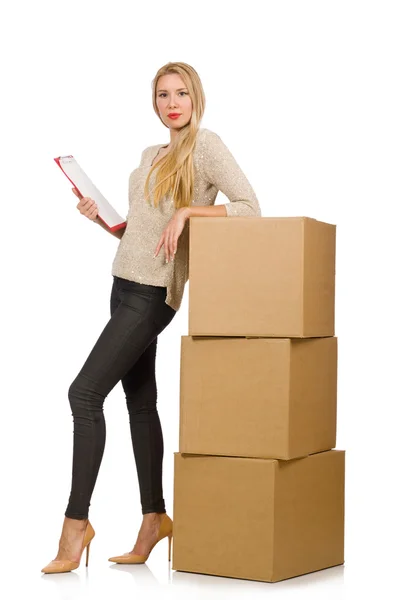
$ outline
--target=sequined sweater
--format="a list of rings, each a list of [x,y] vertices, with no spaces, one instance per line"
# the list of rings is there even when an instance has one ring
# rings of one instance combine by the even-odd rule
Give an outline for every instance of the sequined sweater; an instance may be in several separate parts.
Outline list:
[[[178,239],[175,258],[166,263],[163,244],[157,256],[153,258],[156,247],[164,230],[175,211],[172,199],[167,195],[163,197],[157,209],[144,199],[144,184],[149,171],[161,148],[168,144],[158,144],[144,149],[139,166],[130,174],[128,187],[129,207],[125,232],[120,240],[112,266],[112,275],[145,284],[167,287],[167,293],[165,302],[175,310],[179,310],[182,300],[185,284],[189,277],[189,219],[186,220],[185,226]],[[195,146],[193,150],[194,180],[194,190],[191,206],[213,206],[219,189],[230,201],[225,204],[227,217],[238,216],[262,216],[259,203],[252,187],[230,151],[219,136],[214,132],[206,128],[200,128],[197,133]],[[155,182],[156,170],[149,179],[149,192],[153,189]]]

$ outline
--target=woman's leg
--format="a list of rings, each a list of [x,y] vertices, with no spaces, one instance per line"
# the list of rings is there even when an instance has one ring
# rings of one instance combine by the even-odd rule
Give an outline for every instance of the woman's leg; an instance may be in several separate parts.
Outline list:
[[[157,389],[155,371],[155,366],[157,343],[156,337],[142,354],[136,363],[122,379],[122,383],[125,394],[129,418],[131,437],[139,482],[142,514],[151,513],[161,513],[166,512],[162,484],[163,438],[161,425],[157,408]]]
[[[161,521],[161,513],[166,513],[162,484],[163,441],[161,425],[157,409],[157,389],[155,373],[155,363],[158,337],[156,337],[122,379],[129,416],[131,436],[138,477],[143,518],[134,547],[130,554],[147,555],[157,540]],[[157,316],[162,330],[168,325],[177,312],[163,302]],[[116,310],[117,300],[112,305],[111,310]]]
[[[142,510],[142,514],[166,512],[162,486],[163,438],[161,424],[157,410],[157,388],[155,372],[155,364],[158,336],[149,345],[129,371],[121,380],[125,395],[129,419],[132,443],[138,477]],[[113,314],[119,304],[120,299],[113,285],[110,304],[110,313]]]
[[[112,293],[114,299],[120,298],[118,304],[79,373],[69,388],[69,399],[72,412],[74,425],[72,483],[69,500],[64,516],[74,519],[87,519],[91,497],[97,477],[103,454],[105,442],[105,424],[103,412],[104,399],[118,382],[126,375],[167,324],[175,312],[164,303],[166,290],[114,278]]]

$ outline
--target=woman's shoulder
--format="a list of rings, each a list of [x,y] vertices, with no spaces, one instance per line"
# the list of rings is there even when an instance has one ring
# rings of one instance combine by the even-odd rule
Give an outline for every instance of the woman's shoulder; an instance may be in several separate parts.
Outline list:
[[[155,144],[157,145],[152,145],[147,147],[143,149],[141,157],[144,158],[150,154],[153,150],[158,148],[162,145],[160,144]]]
[[[149,164],[150,164],[156,153],[157,153],[161,146],[166,145],[164,144],[157,144],[145,147],[141,153],[140,166],[145,166]]]
[[[219,137],[217,133],[212,130],[207,128],[200,128],[197,134],[197,138],[201,141],[205,143],[209,140],[213,140],[214,138]]]
[[[225,146],[220,136],[214,131],[208,128],[200,128],[200,142],[203,147],[208,151],[219,149],[221,146]]]
[[[197,153],[203,153],[207,154],[218,148],[220,143],[222,146],[222,141],[218,134],[214,131],[208,128],[203,127],[198,130],[196,138],[196,144],[195,148]]]

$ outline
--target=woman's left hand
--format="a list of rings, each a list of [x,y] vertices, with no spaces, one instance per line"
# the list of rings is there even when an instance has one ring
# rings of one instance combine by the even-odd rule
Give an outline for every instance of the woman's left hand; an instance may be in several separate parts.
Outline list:
[[[177,249],[177,241],[184,228],[188,215],[188,207],[183,207],[176,210],[173,216],[164,230],[155,251],[153,258],[157,256],[163,244],[164,244],[164,249],[166,261],[168,263],[170,259],[173,260]]]

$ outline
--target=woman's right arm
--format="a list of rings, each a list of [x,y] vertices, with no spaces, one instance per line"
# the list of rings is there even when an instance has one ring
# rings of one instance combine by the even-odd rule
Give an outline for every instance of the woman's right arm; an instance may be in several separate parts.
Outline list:
[[[98,209],[96,203],[92,199],[88,197],[84,197],[80,194],[76,188],[72,188],[73,193],[79,198],[79,202],[76,207],[80,212],[82,214],[94,222],[100,225],[104,229],[111,234],[119,239],[121,239],[124,234],[126,227],[119,229],[115,231],[111,231],[107,226],[98,216]]]
[[[79,203],[77,204],[77,208],[80,212],[82,214],[99,225],[108,232],[119,239],[123,238],[126,228],[126,226],[115,231],[111,231],[107,226],[98,216],[98,208],[95,202],[89,197],[83,197],[77,189],[73,187],[72,190],[75,195],[79,198]],[[150,146],[145,148],[141,154],[141,157],[139,167],[143,166],[145,164],[147,151],[150,151],[152,147]]]

